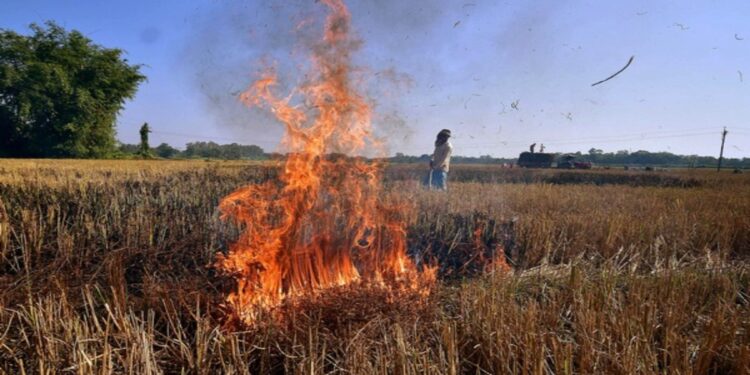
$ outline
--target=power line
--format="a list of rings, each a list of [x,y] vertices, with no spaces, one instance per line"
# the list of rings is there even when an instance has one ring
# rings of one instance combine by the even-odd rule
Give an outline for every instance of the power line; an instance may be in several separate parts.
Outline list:
[[[670,134],[678,135],[682,135],[688,132],[693,132],[707,130],[721,131],[714,127],[702,127],[700,128],[693,128],[673,130],[662,130],[646,131],[634,133],[610,135],[606,135],[587,137],[577,137],[574,139],[550,140],[542,140],[546,143],[554,143],[588,141],[596,141],[619,140],[625,138],[651,138],[645,135],[672,135]]]
[[[717,129],[714,127],[704,127],[700,128],[679,129],[673,130],[661,130],[647,131],[634,133],[614,135],[606,136],[582,137],[578,137],[574,140],[590,140],[609,139],[629,137],[642,137],[646,135],[665,135],[673,133],[679,134],[683,134],[687,132],[707,131],[710,130],[716,131]],[[573,142],[573,139],[569,140]]]
[[[676,138],[690,137],[717,134],[716,132],[698,132],[694,133],[668,134],[657,135],[648,137],[637,134],[627,136],[590,138],[586,139],[586,138],[563,140],[556,141],[546,140],[540,142],[549,145],[567,145],[593,143],[607,143],[628,142],[646,140]],[[496,146],[497,147],[513,145],[525,145],[525,142],[511,141],[504,141],[506,142],[478,143],[472,143],[456,142],[458,143],[471,146],[488,147]]]
[[[694,133],[665,135],[649,137],[642,137],[636,136],[628,138],[612,139],[607,139],[591,141],[590,140],[584,141],[577,141],[553,142],[547,142],[548,144],[555,145],[577,144],[597,142],[595,143],[606,143],[629,142],[643,140],[665,139],[674,138],[679,138],[699,136],[717,134],[714,132],[701,132],[699,133]]]

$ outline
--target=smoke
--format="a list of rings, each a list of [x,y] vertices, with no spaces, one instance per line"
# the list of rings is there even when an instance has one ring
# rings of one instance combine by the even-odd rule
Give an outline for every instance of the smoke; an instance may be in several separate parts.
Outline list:
[[[354,32],[362,44],[354,53],[353,60],[357,67],[353,79],[364,91],[372,104],[375,132],[390,148],[386,151],[426,152],[435,132],[442,128],[453,128],[457,141],[469,134],[482,135],[485,129],[496,129],[505,104],[521,98],[528,110],[539,114],[546,104],[537,98],[542,93],[556,93],[555,81],[560,74],[553,64],[565,37],[560,31],[563,26],[555,15],[562,11],[562,5],[536,0],[508,4],[488,1],[441,1],[415,2],[395,0],[349,1]],[[186,62],[197,88],[205,99],[206,107],[215,117],[218,124],[245,139],[258,139],[257,143],[265,148],[273,148],[282,133],[282,128],[269,112],[244,107],[237,98],[268,65],[274,68],[280,81],[279,94],[286,94],[306,81],[310,53],[322,31],[325,7],[313,0],[264,0],[258,1],[228,0],[213,4],[210,10],[195,18],[191,24],[194,35],[186,49]],[[508,114],[501,118],[509,130],[533,122],[559,120],[551,115],[576,110],[565,104],[565,108],[546,108],[550,114],[534,118],[529,112]]]
[[[205,105],[220,126],[231,131],[245,139],[258,139],[257,143],[267,148],[274,147],[283,130],[273,116],[266,111],[248,108],[239,102],[239,96],[258,77],[259,73],[270,67],[275,70],[279,79],[279,93],[286,94],[305,81],[310,52],[322,33],[322,24],[325,18],[325,7],[317,2],[299,0],[254,2],[231,0],[215,4],[213,8],[191,20],[193,35],[185,49],[185,62],[197,89],[205,99]],[[355,61],[359,69],[355,71],[354,81],[360,83],[375,106],[373,120],[377,133],[391,139],[406,140],[412,134],[399,112],[398,97],[408,92],[414,84],[414,79],[385,58],[381,58],[376,51],[391,46],[395,41],[386,35],[372,50],[355,49]],[[403,4],[397,1],[369,1],[352,10],[354,32],[366,47],[374,33],[381,35],[377,30],[389,29],[401,33],[418,28],[428,28],[438,8]],[[392,22],[403,18],[404,14],[411,15],[410,22]]]
[[[288,66],[292,59],[282,58],[284,53],[291,53],[294,27],[290,25],[291,19],[282,16],[283,7],[269,6],[250,8],[248,2],[238,1],[227,1],[216,4],[214,8],[196,17],[192,22],[193,35],[185,50],[187,66],[198,91],[203,94],[207,110],[215,116],[218,125],[237,134],[242,134],[242,139],[254,139],[246,135],[262,133],[262,139],[255,143],[268,147],[281,135],[281,129],[273,126],[272,116],[262,111],[248,109],[239,102],[239,95],[245,91],[261,68],[264,60],[279,64],[286,64],[276,68],[291,70]]]

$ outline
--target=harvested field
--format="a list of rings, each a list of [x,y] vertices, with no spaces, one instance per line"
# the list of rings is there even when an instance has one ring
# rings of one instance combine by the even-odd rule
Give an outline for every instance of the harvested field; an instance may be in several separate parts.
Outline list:
[[[577,171],[502,169],[492,166],[455,166],[451,172],[448,193],[424,191],[419,184],[425,167],[417,165],[392,165],[386,170],[386,196],[398,196],[412,203],[407,213],[409,255],[420,264],[438,264],[439,281],[426,300],[361,284],[334,289],[278,307],[285,317],[230,331],[222,302],[232,282],[212,267],[217,257],[237,235],[237,229],[219,219],[218,201],[239,186],[275,179],[278,171],[272,163],[203,161],[126,161],[0,160],[0,371],[4,373],[447,373],[749,373],[750,365],[750,176],[699,170],[645,172],[605,170]]]

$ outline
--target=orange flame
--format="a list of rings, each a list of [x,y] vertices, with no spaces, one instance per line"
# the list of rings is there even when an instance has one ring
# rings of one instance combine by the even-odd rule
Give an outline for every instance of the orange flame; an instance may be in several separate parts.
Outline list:
[[[322,40],[313,50],[311,80],[286,97],[279,97],[273,92],[278,80],[273,72],[266,73],[241,95],[241,101],[250,106],[267,107],[285,126],[284,144],[290,151],[278,181],[243,187],[223,199],[220,204],[223,219],[232,219],[243,231],[226,255],[220,255],[216,264],[219,269],[234,276],[238,287],[226,299],[246,323],[251,323],[257,309],[277,306],[287,298],[314,293],[318,290],[360,282],[371,282],[390,287],[398,286],[422,290],[434,277],[434,271],[418,273],[415,265],[406,254],[406,234],[402,206],[384,201],[381,183],[382,165],[357,157],[342,155],[357,155],[378,144],[372,134],[370,121],[371,111],[364,97],[354,89],[351,78],[351,53],[360,43],[350,35],[350,14],[341,0],[322,0],[329,10]]]

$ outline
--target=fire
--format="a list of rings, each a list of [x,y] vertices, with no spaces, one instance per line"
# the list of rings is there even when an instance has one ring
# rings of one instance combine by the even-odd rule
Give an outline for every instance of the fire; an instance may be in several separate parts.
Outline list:
[[[381,181],[383,165],[356,156],[380,145],[372,134],[370,106],[353,84],[351,55],[360,43],[350,33],[350,15],[342,0],[322,0],[329,10],[322,39],[312,50],[310,80],[287,96],[276,96],[277,78],[273,71],[263,74],[240,98],[248,106],[268,108],[285,127],[283,143],[290,151],[277,181],[243,187],[224,198],[220,204],[222,217],[237,224],[243,231],[226,255],[219,255],[216,267],[235,278],[238,287],[226,297],[229,304],[245,323],[251,323],[257,311],[274,307],[295,296],[310,295],[327,288],[362,283],[390,288],[409,288],[421,293],[434,278],[434,271],[420,272],[406,253],[406,232],[402,204],[385,201]]]

